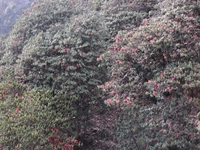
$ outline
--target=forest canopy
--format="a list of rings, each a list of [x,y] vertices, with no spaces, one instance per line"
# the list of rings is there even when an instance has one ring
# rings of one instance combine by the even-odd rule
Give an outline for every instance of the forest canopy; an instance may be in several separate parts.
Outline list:
[[[97,131],[91,122],[96,116],[97,109],[102,115],[109,111],[118,112],[114,120],[112,134],[105,136],[99,136],[104,140],[109,139],[115,144],[95,146],[91,144],[90,149],[119,149],[130,150],[134,149],[141,150],[196,150],[200,148],[200,94],[200,53],[199,49],[200,35],[200,5],[198,1],[192,0],[116,0],[109,1],[103,0],[91,0],[35,0],[30,7],[26,8],[14,24],[10,32],[0,37],[0,146],[4,149],[60,149],[67,150],[86,149],[86,135],[91,132]]]

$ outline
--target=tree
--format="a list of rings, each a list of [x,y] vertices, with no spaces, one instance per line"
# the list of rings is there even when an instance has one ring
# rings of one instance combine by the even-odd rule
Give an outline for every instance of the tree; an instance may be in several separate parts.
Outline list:
[[[130,149],[134,147],[140,149],[173,149],[171,148],[182,149],[197,148],[198,138],[199,134],[195,124],[195,118],[191,117],[191,114],[196,114],[199,110],[199,95],[197,91],[199,90],[199,48],[199,6],[196,1],[176,1],[172,8],[168,1],[162,1],[157,5],[158,11],[155,16],[143,20],[143,23],[137,28],[133,28],[130,32],[122,31],[115,37],[115,42],[108,52],[104,53],[105,59],[111,68],[110,76],[111,80],[100,87],[109,92],[109,96],[106,102],[109,106],[118,105],[122,108],[122,117],[119,118],[117,129],[117,136],[122,145],[121,148]],[[153,103],[157,103],[156,107]]]
[[[42,92],[38,96],[43,98],[47,97],[48,103],[49,103],[55,106],[50,113],[55,114],[61,113],[65,115],[69,114],[73,114],[74,120],[74,130],[78,135],[85,128],[89,128],[88,123],[88,116],[92,114],[92,106],[96,104],[100,106],[104,105],[102,100],[99,96],[100,91],[97,87],[98,84],[102,84],[106,79],[104,66],[102,68],[97,59],[106,49],[107,45],[106,38],[109,38],[109,34],[107,34],[107,29],[104,25],[104,20],[102,14],[93,10],[89,3],[80,1],[70,1],[60,0],[59,2],[51,1],[43,1],[43,3],[36,2],[29,8],[25,11],[23,16],[19,18],[5,42],[6,52],[1,61],[3,66],[14,69],[15,75],[14,74],[15,79],[28,89],[42,89]],[[47,111],[43,105],[42,98],[31,104],[41,106],[41,111]],[[55,99],[58,99],[60,94],[65,98],[59,103],[54,103]],[[25,109],[24,114],[25,115],[30,111]],[[18,105],[23,105],[24,98]],[[68,108],[68,103],[73,109]],[[44,118],[49,116],[44,114]],[[57,112],[60,109],[64,111]],[[29,140],[27,144],[31,144]],[[38,116],[37,113],[33,115]],[[76,112],[74,114],[72,110]],[[41,130],[45,128],[43,126]]]
[[[103,11],[105,13],[106,19],[106,24],[113,38],[114,37],[117,35],[118,31],[125,30],[129,31],[133,29],[134,27],[138,27],[141,23],[144,18],[147,18],[151,16],[150,11],[152,12],[156,9],[153,6],[158,2],[155,0],[135,0],[131,1],[123,0],[113,0],[111,1],[107,1],[103,3],[102,2],[101,11]]]
[[[61,148],[67,150],[74,147],[74,145],[78,145],[79,143],[75,138],[77,137],[76,126],[76,111],[72,101],[76,101],[76,97],[70,97],[70,99],[66,98],[66,96],[60,93],[55,96],[53,96],[51,91],[43,89],[31,90],[25,89],[19,82],[15,81],[13,74],[10,71],[2,72],[3,80],[0,84],[0,107],[1,105],[0,113],[1,117],[0,118],[0,144],[3,149],[35,149],[39,150],[44,149],[54,149]]]

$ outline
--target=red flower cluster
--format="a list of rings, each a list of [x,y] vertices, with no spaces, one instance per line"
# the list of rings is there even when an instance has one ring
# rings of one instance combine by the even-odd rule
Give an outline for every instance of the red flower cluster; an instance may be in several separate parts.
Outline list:
[[[53,150],[59,148],[61,148],[63,150],[75,150],[73,149],[74,145],[78,145],[79,143],[79,141],[77,140],[73,140],[71,136],[67,141],[68,142],[64,142],[63,139],[64,138],[60,138],[57,136],[59,131],[57,128],[50,128],[51,131],[52,129],[55,133],[54,135],[49,138],[49,142],[52,144],[52,148]]]

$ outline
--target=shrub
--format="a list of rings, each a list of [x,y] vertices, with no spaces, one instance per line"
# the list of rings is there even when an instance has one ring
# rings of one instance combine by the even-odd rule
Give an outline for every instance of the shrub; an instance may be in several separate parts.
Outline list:
[[[66,150],[73,149],[74,145],[78,145],[79,143],[75,138],[77,135],[77,128],[76,111],[74,107],[74,102],[76,99],[76,97],[71,97],[71,99],[67,99],[63,94],[58,93],[57,95],[53,96],[51,91],[41,89],[35,90],[27,90],[22,87],[19,83],[7,79],[3,81],[0,85],[0,89],[1,93],[0,98],[0,116],[1,114],[0,121],[1,121],[0,128],[0,143],[3,149],[39,149],[37,150],[46,149],[57,149],[62,148]]]
[[[163,150],[167,149],[171,150],[174,149],[181,150],[194,149],[198,149],[199,139],[199,132],[196,127],[197,127],[198,120],[194,117],[188,116],[191,112],[191,103],[187,103],[183,106],[180,106],[173,104],[174,102],[170,103],[166,103],[161,106],[159,105],[148,106],[140,108],[127,108],[123,110],[118,118],[116,126],[115,135],[120,145],[119,148],[122,149],[138,149],[155,150],[159,149]]]
[[[132,1],[116,0],[112,0],[114,1],[110,1],[102,3],[101,8],[101,12],[102,10],[105,14],[106,18],[106,26],[107,26],[112,37],[115,37],[118,32],[119,31],[123,30],[127,30],[129,31],[133,29],[131,28],[137,27],[140,25],[143,19],[149,17],[149,12],[154,10],[153,6],[157,3],[156,2],[155,0],[151,1],[153,0],[136,0]]]
[[[97,87],[97,85],[102,84],[106,79],[104,67],[97,61],[98,57],[106,50],[107,46],[106,38],[109,38],[109,34],[107,34],[107,29],[104,24],[103,15],[90,8],[89,3],[83,3],[79,0],[75,1],[68,1],[62,0],[58,2],[52,1],[44,1],[41,3],[37,2],[27,9],[24,14],[17,22],[8,37],[5,41],[6,45],[6,52],[2,59],[2,66],[4,65],[9,68],[14,68],[15,74],[15,78],[18,82],[22,83],[24,87],[31,89],[41,89],[48,92],[36,93],[35,94],[43,98],[36,101],[39,106],[41,102],[47,98],[48,103],[54,103],[55,99],[60,95],[64,97],[63,108],[65,112],[69,109],[67,104],[75,98],[73,102],[73,108],[75,112],[74,117],[76,130],[79,135],[83,128],[89,128],[88,123],[88,118],[92,113],[93,105],[97,103],[100,107],[105,105],[99,95],[100,91]],[[56,103],[52,113],[56,115],[61,107]],[[45,113],[44,117],[49,117]]]
[[[170,149],[175,148],[184,149],[197,149],[198,138],[199,134],[195,124],[197,120],[190,115],[196,115],[199,110],[199,79],[199,17],[199,6],[193,1],[176,1],[173,7],[169,6],[164,9],[158,7],[167,3],[167,1],[163,1],[156,6],[160,9],[160,14],[143,20],[143,23],[138,28],[134,28],[130,32],[122,31],[115,37],[115,42],[108,52],[104,54],[105,61],[111,68],[110,78],[112,79],[101,87],[110,94],[105,102],[110,105],[119,105],[122,110],[122,117],[119,118],[117,126],[117,134],[118,140],[121,144],[121,149],[131,149],[135,148],[142,149]],[[156,107],[153,103],[157,103]]]
[[[78,16],[69,24],[61,25],[63,24],[57,24],[54,28],[49,29],[45,32],[42,32],[33,38],[24,48],[21,55],[19,56],[20,60],[17,62],[19,66],[18,79],[22,81],[26,86],[30,86],[32,88],[41,87],[53,90],[53,94],[57,94],[59,91],[68,96],[77,96],[78,100],[76,101],[78,117],[85,116],[89,116],[88,112],[91,107],[90,106],[95,103],[102,105],[102,100],[98,97],[99,91],[96,86],[103,83],[105,78],[105,73],[104,68],[100,67],[97,59],[107,46],[104,40],[105,31],[100,22],[98,21],[101,16],[100,16],[94,12]]]
[[[44,1],[36,0],[32,5],[24,10],[22,16],[19,17],[13,27],[8,36],[5,40],[6,46],[6,53],[1,61],[2,64],[12,65],[16,63],[16,60],[19,60],[18,55],[22,53],[23,48],[29,41],[30,40],[31,41],[33,37],[37,36],[40,32],[45,32],[50,28],[51,28],[56,24],[65,24],[69,22],[72,16],[73,16],[82,10],[79,6],[79,4],[74,4],[70,1],[66,1],[62,0],[58,2],[52,1],[53,0],[48,1]],[[79,7],[79,9],[76,8]]]
[[[151,91],[151,95],[161,99],[164,93],[168,91],[167,86],[171,85],[172,90],[181,91],[183,95],[189,81],[193,81],[189,79],[194,77],[193,83],[197,83],[195,87],[198,87],[199,77],[198,62],[199,64],[198,53],[198,16],[188,17],[187,13],[180,15],[182,9],[180,7],[177,11],[178,13],[176,19],[170,19],[165,15],[144,20],[143,24],[138,28],[134,29],[130,32],[123,31],[115,37],[115,42],[111,48],[104,55],[108,64],[111,63],[112,69],[111,80],[108,88],[114,90],[110,95],[115,98],[119,97],[122,98],[130,97],[139,101],[139,97],[143,96]],[[188,25],[194,30],[187,30]],[[195,14],[196,8],[194,8],[194,11],[190,13]],[[157,91],[157,95],[153,94],[153,91]],[[152,86],[155,80],[156,86]],[[165,85],[157,85],[160,82]],[[145,91],[139,90],[145,88]],[[158,89],[163,86],[162,90]],[[163,83],[165,79],[166,83]]]

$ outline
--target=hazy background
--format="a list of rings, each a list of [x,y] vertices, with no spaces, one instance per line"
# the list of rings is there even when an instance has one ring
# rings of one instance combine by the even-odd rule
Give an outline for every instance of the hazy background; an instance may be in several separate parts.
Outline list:
[[[0,34],[7,34],[10,30],[13,24],[16,20],[18,16],[22,14],[22,10],[29,6],[33,0],[0,0]]]

